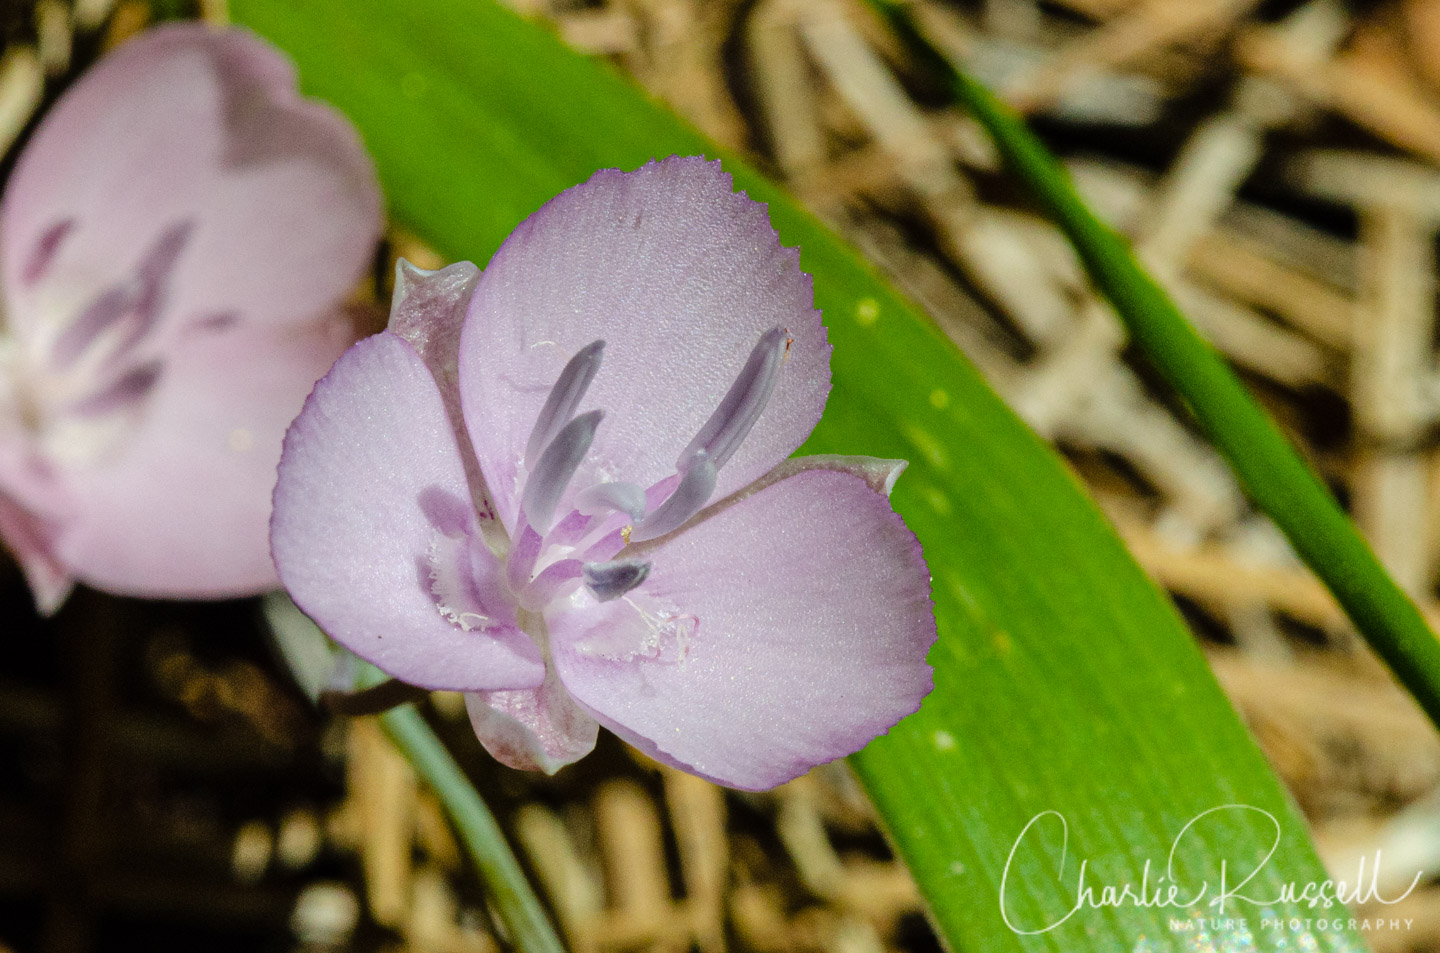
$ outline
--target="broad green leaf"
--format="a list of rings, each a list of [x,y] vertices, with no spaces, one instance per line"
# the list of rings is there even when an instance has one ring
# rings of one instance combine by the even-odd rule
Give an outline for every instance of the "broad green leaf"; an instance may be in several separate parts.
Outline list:
[[[1096,287],[1106,296],[1144,354],[1185,401],[1195,419],[1232,468],[1245,492],[1282,530],[1297,552],[1331,591],[1362,634],[1435,723],[1440,727],[1440,643],[1411,599],[1390,576],[1320,478],[1300,456],[1222,358],[1187,321],[1169,295],[1141,265],[1125,241],[1087,208],[1058,162],[1017,116],[984,87],[952,67],[920,34],[903,6],[891,0],[869,0],[891,23],[916,55],[926,58],[995,141],[1010,170],[1021,180],[1071,241]]]
[[[945,941],[956,950],[1359,949],[1340,907],[1313,910],[1294,902],[1257,905],[1231,900],[1223,913],[1246,925],[1172,930],[1170,921],[1220,913],[1209,905],[1225,869],[1229,887],[1255,870],[1242,892],[1250,898],[1277,898],[1283,882],[1324,882],[1302,823],[1216,684],[1172,605],[1144,576],[1056,454],[1021,424],[930,322],[849,249],[773,185],[732,157],[723,156],[738,185],[766,203],[784,242],[800,247],[834,344],[834,387],[824,419],[806,449],[910,458],[912,465],[895,490],[895,503],[922,540],[931,565],[942,640],[931,654],[938,686],[921,711],[853,759],[899,850],[914,872]],[[547,30],[481,0],[232,0],[232,14],[295,56],[306,91],[334,102],[356,122],[377,161],[394,215],[449,256],[484,262],[514,225],[546,200],[602,167],[633,168],[654,156],[718,151],[610,70],[565,49]],[[1001,902],[1014,926],[1037,931],[1076,905],[1080,861],[1097,899],[1105,885],[1138,889],[1148,861],[1150,889],[1159,886],[1176,836],[1205,811],[1174,848],[1174,873],[1186,898],[1208,880],[1206,896],[1178,909],[1133,904],[1081,910],[1051,930],[1022,935],[1005,923]],[[1030,821],[1043,813],[1009,863],[1013,846]],[[1069,825],[1067,852],[1061,853],[1058,815]]]

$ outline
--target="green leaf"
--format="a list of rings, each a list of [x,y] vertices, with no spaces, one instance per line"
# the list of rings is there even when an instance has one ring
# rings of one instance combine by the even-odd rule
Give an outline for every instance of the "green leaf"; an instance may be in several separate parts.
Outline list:
[[[902,7],[891,0],[868,0],[886,16],[916,54],[924,57],[947,80],[954,95],[989,132],[1013,173],[1024,182],[1074,246],[1097,288],[1103,293],[1147,357],[1185,401],[1195,419],[1232,468],[1248,496],[1269,515],[1336,598],[1362,634],[1435,723],[1440,727],[1440,644],[1412,600],[1389,575],[1319,477],[1299,455],[1221,357],[1198,334],[1158,282],[1145,271],[1122,238],[1090,212],[1058,162],[1017,116],[983,86],[953,68],[922,36]]]
[[[1275,897],[1282,882],[1324,881],[1300,819],[1219,689],[1172,605],[1144,576],[1056,454],[1020,423],[941,334],[852,251],[770,183],[732,157],[723,156],[739,187],[768,204],[783,241],[800,247],[834,344],[834,391],[808,450],[910,458],[912,465],[896,487],[894,502],[923,542],[932,569],[941,640],[931,655],[938,687],[920,711],[853,760],[928,901],[937,928],[955,950],[1200,949],[1359,949],[1362,945],[1343,921],[1292,902],[1262,907],[1232,901],[1224,913],[1246,919],[1246,928],[1171,931],[1169,920],[1205,913],[1225,867],[1231,886],[1253,868],[1247,896]],[[394,215],[450,256],[484,262],[513,227],[543,202],[602,167],[630,168],[668,153],[721,153],[610,70],[568,51],[548,31],[482,0],[231,0],[233,14],[295,56],[306,91],[334,102],[356,122],[377,161]],[[1173,840],[1201,812],[1239,803],[1259,810],[1215,810],[1174,847],[1174,872],[1188,895],[1208,877],[1210,893],[1180,910],[1133,905],[1081,910],[1051,931],[1021,935],[1001,918],[1000,888],[1012,847],[1033,817],[1053,810],[1069,824],[1063,871],[1056,816],[1046,814],[1016,851],[1004,894],[1013,924],[1036,930],[1075,905],[1079,862],[1086,859],[1090,887],[1139,885],[1147,861],[1151,888],[1164,873]],[[1275,818],[1282,832],[1273,857],[1262,862],[1274,836],[1262,811]],[[1299,931],[1260,923],[1266,918],[1300,918]]]

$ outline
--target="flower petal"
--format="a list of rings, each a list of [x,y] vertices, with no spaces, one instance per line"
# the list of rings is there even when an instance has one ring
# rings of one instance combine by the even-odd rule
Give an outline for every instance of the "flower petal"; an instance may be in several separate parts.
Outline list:
[[[194,331],[171,343],[151,393],[136,400],[140,418],[132,433],[94,462],[65,467],[58,472],[69,505],[58,521],[56,553],[81,580],[111,592],[148,597],[222,598],[259,592],[277,585],[268,539],[269,510],[283,435],[311,387],[354,339],[350,317],[337,313],[324,322],[296,328],[230,326],[223,329]]]
[[[733,787],[762,790],[791,779],[817,764],[854,752],[917,708],[934,683],[924,656],[936,637],[926,566],[917,541],[881,495],[852,473],[819,469],[796,473],[635,554],[653,562],[650,575],[639,589],[620,600],[555,612],[549,621],[555,666],[567,689],[604,725],[661,760]]]
[[[422,270],[401,257],[396,264],[395,286],[387,329],[403,338],[415,349],[435,378],[458,445],[482,522],[482,532],[497,535],[488,493],[464,423],[457,366],[460,336],[469,302],[480,273],[478,268],[467,260],[433,271]]]
[[[606,341],[604,359],[580,409],[603,409],[608,413],[570,494],[604,478],[648,486],[675,473],[677,458],[720,404],[762,334],[778,324],[794,339],[770,399],[750,434],[720,472],[716,498],[741,488],[782,461],[811,433],[829,391],[829,345],[796,251],[781,246],[762,205],[733,192],[729,175],[699,158],[670,158],[629,173],[605,170],[548,203],[518,227],[482,273],[461,340],[460,367],[465,415],[479,460],[502,519],[512,530],[519,503],[517,469],[536,418],[567,360],[598,338]]]
[[[55,498],[42,506],[24,500],[25,475],[0,458],[0,486],[21,486],[20,500],[52,528],[53,557],[84,581],[120,592],[151,596],[213,597],[253,593],[276,584],[266,532],[281,437],[314,381],[355,336],[349,323],[330,313],[366,266],[380,227],[380,200],[374,173],[353,129],[332,109],[298,97],[291,65],[278,52],[246,32],[188,24],[157,27],[106,56],[54,105],[20,157],[0,207],[0,310],[25,382],[33,382],[40,426],[24,437],[26,454],[44,459]]]
[[[331,307],[362,274],[381,226],[381,205],[374,172],[353,129],[337,112],[297,95],[292,68],[281,54],[243,30],[188,24],[156,27],[102,59],[52,108],[27,146],[9,181],[0,215],[0,264],[11,330],[23,336],[48,323],[69,322],[108,289],[126,284],[150,250],[167,249],[174,268],[166,290],[165,324],[171,328],[221,317],[261,323],[304,321]]]
[[[534,644],[515,627],[466,627],[467,607],[454,603],[462,587],[495,575],[500,567],[484,545],[475,545],[476,517],[461,459],[435,380],[412,346],[389,331],[356,344],[318,384],[286,438],[275,497],[272,537],[276,568],[296,603],[338,642],[395,677],[424,687],[465,691],[532,688],[541,684],[545,669]],[[465,548],[476,559],[490,560],[453,573],[434,563],[438,551]]]
[[[0,543],[9,550],[23,572],[33,594],[37,609],[44,615],[51,615],[63,602],[73,587],[73,579],[64,565],[54,556],[52,538],[54,528],[0,491]]]
[[[573,701],[552,670],[540,688],[524,690],[472,693],[465,694],[467,708],[476,735],[488,752],[499,762],[517,770],[538,770],[550,774],[588,754],[594,747],[598,734],[598,723]]]

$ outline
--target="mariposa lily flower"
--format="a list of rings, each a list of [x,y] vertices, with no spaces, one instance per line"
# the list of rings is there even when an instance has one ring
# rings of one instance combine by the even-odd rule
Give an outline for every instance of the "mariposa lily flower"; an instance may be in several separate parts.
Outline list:
[[[334,111],[298,96],[291,68],[281,55],[248,33],[189,24],[153,29],[106,56],[58,101],[21,155],[0,202],[0,537],[22,565],[41,609],[55,609],[75,579],[118,593],[170,597],[221,597],[261,591],[277,584],[267,545],[269,505],[283,433],[316,380],[357,337],[338,307],[366,266],[381,226],[381,204],[373,170],[352,128]]]
[[[341,644],[404,682],[465,692],[476,735],[497,759],[514,767],[553,771],[590,751],[601,724],[660,761],[734,787],[763,790],[859,748],[916,709],[933,684],[925,654],[936,637],[927,569],[918,544],[886,499],[903,462],[841,457],[788,458],[818,422],[830,387],[829,344],[796,251],[781,246],[762,206],[735,192],[717,163],[675,157],[629,173],[603,171],[548,203],[513,232],[482,274],[468,262],[427,274],[401,263],[389,329],[349,350],[317,387],[286,438],[271,529],[276,566],[296,603]]]

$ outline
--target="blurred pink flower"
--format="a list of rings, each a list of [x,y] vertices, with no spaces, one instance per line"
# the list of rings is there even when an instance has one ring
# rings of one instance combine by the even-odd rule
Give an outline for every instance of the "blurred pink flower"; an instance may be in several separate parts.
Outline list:
[[[925,654],[936,637],[927,570],[917,541],[889,505],[887,493],[903,463],[865,458],[788,458],[819,420],[830,386],[830,347],[796,251],[781,246],[762,206],[735,192],[717,163],[676,157],[629,174],[606,170],[547,204],[513,233],[482,275],[468,262],[429,274],[401,265],[389,330],[355,345],[320,383],[286,437],[271,529],[276,565],[295,601],[340,643],[399,679],[430,688],[465,691],[476,734],[498,760],[515,767],[552,771],[588,753],[602,724],[663,762],[738,788],[767,788],[857,749],[916,709],[933,684]]]
[[[122,594],[168,597],[224,597],[261,591],[276,584],[267,539],[269,505],[283,433],[314,382],[356,336],[338,306],[366,267],[381,227],[382,208],[374,172],[352,127],[331,109],[298,96],[291,66],[280,54],[247,32],[186,24],[154,29],[106,56],[56,103],[20,157],[0,205],[0,536],[19,561],[43,612],[57,608],[75,579]]]

